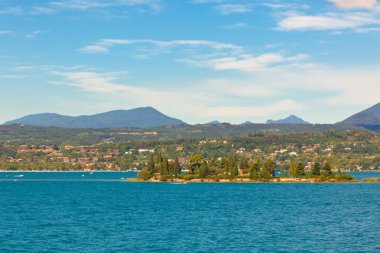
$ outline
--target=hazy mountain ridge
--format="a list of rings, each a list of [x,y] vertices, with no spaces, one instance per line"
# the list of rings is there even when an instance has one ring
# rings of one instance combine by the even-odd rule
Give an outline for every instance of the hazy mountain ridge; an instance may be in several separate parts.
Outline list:
[[[340,122],[337,123],[339,124],[352,125],[365,125],[369,126],[374,125],[380,125],[380,103],[377,104],[371,107],[353,115],[346,119]]]
[[[163,126],[184,124],[183,121],[170,117],[162,113],[151,107],[142,107],[129,110],[118,110],[92,115],[86,115],[74,117],[72,116],[68,116],[52,113],[46,113],[30,115],[14,120],[6,122],[5,125],[18,124],[36,126],[72,128],[108,128],[131,127],[145,128]]]
[[[294,115],[291,115],[284,119],[274,120],[271,119],[267,120],[266,124],[306,124],[306,125],[311,123],[305,121],[301,118],[298,117]]]

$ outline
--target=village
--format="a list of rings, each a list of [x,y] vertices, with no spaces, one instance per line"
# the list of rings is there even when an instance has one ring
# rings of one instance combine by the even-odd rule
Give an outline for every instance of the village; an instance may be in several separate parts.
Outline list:
[[[252,161],[258,158],[263,160],[271,159],[275,162],[277,170],[287,170],[292,161],[303,161],[306,171],[311,170],[315,160],[323,161],[327,160],[331,162],[334,170],[342,169],[348,171],[379,170],[380,162],[378,147],[373,141],[351,138],[338,142],[334,139],[317,143],[312,140],[307,140],[302,146],[297,142],[288,141],[280,143],[266,141],[267,136],[253,138],[245,137],[234,138],[174,140],[170,141],[136,141],[121,143],[104,143],[86,146],[60,145],[49,146],[45,145],[1,145],[0,166],[1,170],[48,170],[110,171],[137,171],[146,167],[150,156],[160,154],[171,162],[177,158],[183,170],[188,169],[191,157],[199,155],[208,162],[221,162],[224,157],[235,155],[238,160],[245,159]]]

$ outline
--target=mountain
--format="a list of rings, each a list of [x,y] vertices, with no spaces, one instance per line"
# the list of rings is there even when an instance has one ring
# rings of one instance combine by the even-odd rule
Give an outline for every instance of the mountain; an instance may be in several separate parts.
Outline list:
[[[222,123],[216,120],[214,121],[212,121],[205,124],[208,125],[217,125]]]
[[[353,115],[346,119],[341,122],[338,122],[338,124],[353,125],[380,125],[380,103],[377,104],[367,109]]]
[[[30,115],[14,120],[6,122],[5,125],[18,124],[36,126],[47,126],[69,128],[108,128],[131,127],[147,128],[152,127],[178,125],[184,124],[184,122],[180,120],[166,116],[152,107],[143,107],[129,110],[117,110],[93,115],[87,116],[77,116],[77,117],[61,115],[52,113],[47,113]]]
[[[284,119],[275,120],[271,120],[271,119],[266,122],[266,124],[306,124],[304,125],[309,124],[311,123],[307,122],[300,118],[294,115],[291,115]]]
[[[250,121],[246,121],[240,124],[241,125],[245,126],[243,125],[249,125],[254,124],[254,123]]]

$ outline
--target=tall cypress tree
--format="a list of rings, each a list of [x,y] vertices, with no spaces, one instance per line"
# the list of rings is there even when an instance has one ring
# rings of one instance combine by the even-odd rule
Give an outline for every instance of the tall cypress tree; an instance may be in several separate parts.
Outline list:
[[[153,155],[151,153],[150,158],[148,161],[147,167],[147,171],[152,174],[155,172],[155,167]]]
[[[312,175],[315,176],[320,176],[321,166],[321,165],[318,161],[314,163],[312,170]]]
[[[297,177],[303,177],[305,175],[304,164],[302,162],[298,162],[297,164],[297,168],[296,171]]]
[[[168,160],[169,159],[165,158],[163,160],[163,171],[164,175],[169,175],[169,167]]]
[[[240,168],[243,174],[247,174],[249,169],[249,167],[247,159],[244,157],[243,157],[240,164]]]
[[[333,174],[331,166],[329,162],[325,162],[323,169],[324,171],[326,176],[333,176]]]
[[[178,157],[176,157],[174,162],[173,167],[175,177],[176,177],[181,174],[181,167],[179,163]]]

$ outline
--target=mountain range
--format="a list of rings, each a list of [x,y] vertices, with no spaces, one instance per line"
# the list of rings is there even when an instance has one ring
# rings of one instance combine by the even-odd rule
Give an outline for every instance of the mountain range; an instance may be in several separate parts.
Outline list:
[[[291,115],[284,119],[274,120],[271,119],[266,122],[266,124],[309,124],[311,123],[307,122],[300,118],[294,115]]]
[[[30,115],[14,120],[6,122],[5,125],[14,125],[14,124],[35,126],[50,127],[75,128],[117,128],[128,127],[145,128],[165,126],[173,126],[185,124],[182,120],[176,119],[168,116],[151,107],[141,107],[129,110],[118,110],[87,116],[68,116],[52,113],[46,113]],[[376,130],[380,125],[380,103],[379,103],[365,110],[355,114],[348,118],[336,124],[340,125],[371,126],[372,130],[375,126]],[[266,124],[286,124],[309,125],[311,124],[298,117],[290,114],[287,118],[278,120],[268,120]],[[213,121],[206,124],[207,125],[216,125],[223,124],[218,121]],[[248,121],[241,124],[242,125],[249,125],[254,123]]]
[[[70,128],[107,128],[130,127],[146,128],[153,127],[175,125],[180,125],[185,123],[183,121],[167,116],[164,114],[151,107],[142,107],[129,110],[117,110],[93,115],[87,116],[79,116],[75,117],[62,115],[53,113],[47,113],[30,115],[14,120],[6,122],[5,125],[18,124],[36,126],[44,126]]]

